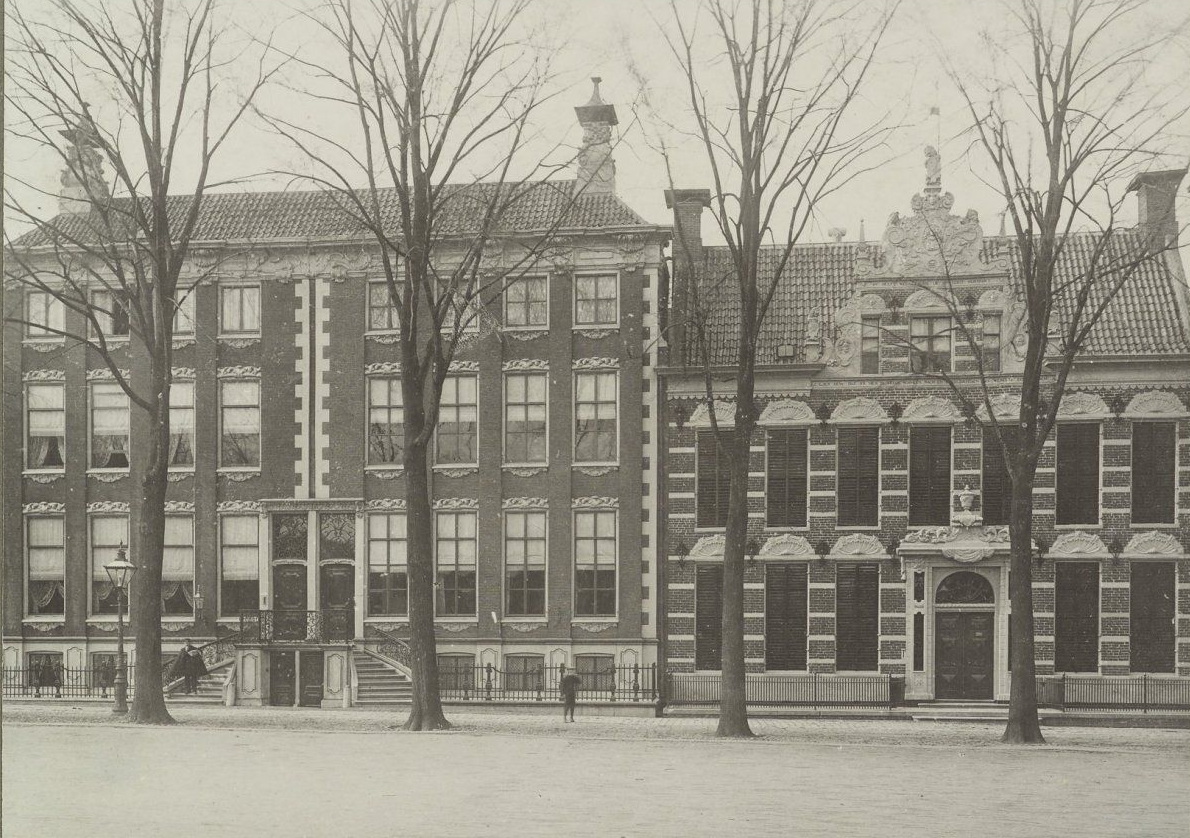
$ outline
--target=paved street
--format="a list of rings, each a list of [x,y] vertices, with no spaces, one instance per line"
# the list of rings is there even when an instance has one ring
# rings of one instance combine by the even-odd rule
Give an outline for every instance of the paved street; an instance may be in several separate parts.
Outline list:
[[[104,708],[5,708],[3,811],[5,836],[325,836],[800,835],[963,835],[1032,836],[1048,833],[1103,836],[1183,836],[1190,830],[1190,731],[1083,729],[1050,729],[1048,747],[1018,751],[995,744],[998,725],[759,720],[757,742],[713,742],[713,720],[586,718],[571,726],[549,717],[451,714],[461,729],[447,733],[412,735],[390,729],[401,717],[380,713],[177,708],[176,728],[134,728],[108,722]]]

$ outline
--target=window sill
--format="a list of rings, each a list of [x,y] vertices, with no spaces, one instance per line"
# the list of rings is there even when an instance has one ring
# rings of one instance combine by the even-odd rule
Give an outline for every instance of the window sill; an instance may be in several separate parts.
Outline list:
[[[1077,523],[1057,524],[1053,525],[1055,530],[1074,531],[1085,529],[1099,529],[1103,526],[1101,522],[1097,521],[1092,523]]]
[[[27,478],[44,477],[56,477],[65,475],[65,468],[58,468],[56,469],[27,469],[22,471],[22,476]]]
[[[460,476],[450,473],[455,472],[462,474],[469,474],[478,473],[479,468],[477,464],[435,464],[433,467],[433,472],[444,473],[448,476]]]
[[[767,526],[764,528],[764,532],[769,533],[805,533],[810,531],[810,527],[808,526]]]
[[[514,469],[548,469],[548,462],[545,461],[541,462],[507,462],[502,464],[502,468],[507,470]]]
[[[393,623],[407,626],[409,622],[408,616],[404,615],[394,615],[390,616],[382,615],[376,615],[374,616],[366,616],[364,619],[365,624],[372,624]],[[451,618],[435,618],[445,620]]]
[[[65,615],[56,615],[49,614],[45,615],[27,615],[21,621],[26,624],[63,624],[65,620]]]
[[[1140,523],[1134,522],[1130,524],[1130,529],[1175,529],[1179,527],[1179,523],[1173,522],[1147,523]]]
[[[619,620],[618,616],[614,615],[594,616],[580,616],[576,615],[571,618],[571,624],[592,623],[596,623],[608,625],[613,625],[618,624]]]
[[[515,616],[504,616],[499,619],[501,623],[533,624],[548,625],[548,618],[544,615],[517,615]]]
[[[572,463],[572,468],[619,468],[619,461],[577,461]]]
[[[378,472],[404,471],[404,466],[397,464],[370,464],[365,466],[365,472]]]
[[[877,532],[883,528],[879,525],[852,525],[836,524],[835,531],[848,530],[846,531]]]
[[[538,333],[548,333],[550,330],[549,324],[539,324],[537,325],[503,326],[500,329],[505,332],[514,333]]]
[[[49,337],[35,338],[27,337],[22,339],[22,346],[29,347],[41,351],[49,351],[41,347],[50,349],[65,346],[65,337]]]
[[[572,326],[572,332],[593,331],[597,331],[613,333],[620,329],[620,324],[617,320],[616,322],[600,323],[574,323]]]

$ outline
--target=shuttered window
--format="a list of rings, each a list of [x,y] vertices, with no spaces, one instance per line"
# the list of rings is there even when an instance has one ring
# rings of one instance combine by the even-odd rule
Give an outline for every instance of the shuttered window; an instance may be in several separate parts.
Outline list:
[[[1057,481],[1056,524],[1097,524],[1099,519],[1099,424],[1081,424],[1059,424],[1057,431],[1056,473]]]
[[[910,434],[909,515],[909,525],[946,525],[950,523],[951,501],[951,431],[950,427],[927,426],[912,428]]]
[[[770,563],[765,568],[765,670],[790,671],[807,669],[807,566],[803,563]]]
[[[767,438],[767,470],[766,477],[767,521],[769,527],[805,527],[807,523],[807,431],[803,429],[769,430]]]
[[[717,445],[714,431],[704,431],[697,434],[697,526],[701,528],[726,528],[730,488],[730,471],[726,453]],[[731,446],[731,433],[722,432],[724,446]]]
[[[723,589],[723,566],[718,564],[712,565],[707,564],[697,567],[696,586],[696,623],[695,646],[695,669],[700,670],[717,670],[721,668]]]
[[[1175,564],[1171,562],[1133,562],[1131,569],[1130,597],[1131,667],[1132,672],[1171,673],[1175,672],[1175,605],[1176,583]]]
[[[836,572],[836,667],[838,671],[874,671],[878,670],[879,646],[879,565],[875,563],[839,563]]]
[[[1010,522],[1012,498],[1012,486],[1007,467],[1004,462],[1003,449],[998,440],[993,428],[985,427],[983,431],[982,462],[982,513],[984,523],[988,525],[1006,525]],[[1001,433],[1010,438],[1014,429],[1001,427]]]
[[[1176,422],[1134,422],[1132,428],[1132,523],[1172,523],[1176,521],[1175,514],[1177,443]]]
[[[838,431],[838,526],[878,526],[879,464],[879,443],[880,429],[876,427],[840,427]]]
[[[1055,671],[1060,672],[1094,672],[1098,671],[1099,609],[1099,565],[1093,562],[1058,562],[1055,568]]]

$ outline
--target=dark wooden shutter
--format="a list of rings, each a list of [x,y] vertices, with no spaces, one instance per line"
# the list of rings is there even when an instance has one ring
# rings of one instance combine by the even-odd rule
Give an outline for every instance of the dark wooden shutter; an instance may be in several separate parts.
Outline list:
[[[1098,668],[1099,616],[1099,564],[1092,562],[1058,562],[1055,567],[1055,668],[1057,672],[1096,672]]]
[[[766,480],[767,519],[769,527],[805,527],[807,518],[807,431],[803,429],[780,429],[768,431],[767,471]]]
[[[1012,486],[1007,467],[1004,461],[1003,450],[992,428],[985,427],[983,431],[982,464],[982,488],[981,499],[983,520],[986,525],[1006,525],[1010,523],[1012,498]],[[1010,439],[1014,429],[1002,427],[1000,432]]]
[[[704,431],[697,434],[697,526],[701,528],[718,528],[726,526],[730,491],[730,473],[726,457],[721,453],[713,431]],[[725,447],[731,445],[732,441],[730,433],[722,433]]]
[[[696,623],[695,646],[695,668],[699,670],[717,670],[721,668],[723,590],[723,566],[718,564],[698,565],[696,579]]]
[[[1133,562],[1131,569],[1130,596],[1131,668],[1132,672],[1171,673],[1175,672],[1175,611],[1176,575],[1174,562]]]
[[[837,567],[836,592],[836,667],[838,671],[874,671],[878,669],[879,649],[879,565],[875,563],[839,563]]]
[[[876,526],[879,522],[879,427],[844,427],[838,429],[838,467],[837,471],[838,521],[839,526]]]
[[[1137,422],[1132,425],[1132,523],[1175,523],[1175,480],[1177,456],[1177,437],[1176,422]]]
[[[950,523],[951,491],[950,463],[951,459],[951,428],[936,427],[912,427],[910,435],[909,517],[910,525],[945,525]]]
[[[805,670],[807,661],[807,566],[803,563],[770,563],[765,565],[765,665],[767,670]]]
[[[1056,475],[1057,479],[1056,524],[1097,524],[1099,515],[1099,424],[1063,424],[1058,426]]]

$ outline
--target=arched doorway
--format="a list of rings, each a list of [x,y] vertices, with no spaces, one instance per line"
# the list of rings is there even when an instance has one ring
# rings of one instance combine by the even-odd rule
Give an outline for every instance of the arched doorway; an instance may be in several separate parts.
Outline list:
[[[966,569],[949,574],[941,579],[935,593],[935,695],[936,699],[985,700],[993,698],[994,630],[995,595],[991,583],[981,574]]]

